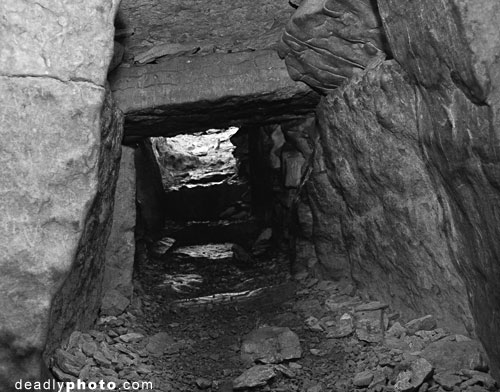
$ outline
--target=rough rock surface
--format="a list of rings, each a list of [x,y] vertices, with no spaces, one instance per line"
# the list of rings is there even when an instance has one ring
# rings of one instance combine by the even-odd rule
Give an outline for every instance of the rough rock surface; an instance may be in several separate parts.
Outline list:
[[[349,259],[349,269],[354,280],[363,287],[379,292],[383,299],[397,303],[401,309],[412,309],[418,313],[430,312],[456,321],[465,316],[463,323],[470,329],[471,323],[463,282],[456,272],[441,226],[431,223],[443,221],[443,208],[439,202],[439,194],[427,170],[418,145],[414,142],[419,133],[415,113],[416,97],[414,88],[407,84],[398,65],[389,62],[326,97],[319,106],[318,113],[322,151],[318,152],[308,190],[312,208],[316,215],[315,226],[325,227],[347,253],[336,260],[323,259],[322,254],[318,254],[319,261],[326,265],[336,261],[343,267]],[[335,213],[317,207],[326,201],[338,201]],[[326,241],[320,237],[313,240],[319,245]],[[442,287],[444,280],[449,283],[445,291]]]
[[[293,118],[313,110],[318,101],[317,95],[304,85],[292,81],[288,76],[285,66],[273,50],[261,50],[261,51],[226,54],[217,53],[205,56],[193,57],[176,57],[157,64],[150,64],[139,67],[121,67],[111,74],[110,80],[114,94],[120,107],[126,115],[126,136],[165,136],[188,132],[203,131],[209,128],[223,128],[244,123],[271,123]]]
[[[117,69],[112,77],[113,88],[122,109],[126,114],[126,135],[165,136],[185,132],[203,131],[211,127],[220,128],[247,123],[268,123],[294,118],[303,113],[312,112],[317,103],[317,95],[303,85],[290,80],[284,65],[275,52],[284,26],[293,11],[286,1],[257,0],[250,2],[243,0],[216,0],[208,3],[196,0],[173,0],[168,2],[157,0],[122,0],[117,25],[119,29],[115,38],[124,46],[125,52],[122,65]]]
[[[26,0],[7,0],[2,2],[0,10],[5,18],[0,28],[1,44],[0,75],[7,76],[51,78],[63,82],[87,82],[102,87],[106,79],[107,71],[113,50],[113,21],[119,1],[90,0],[84,3],[65,1],[53,2],[45,0],[36,3]]]
[[[136,240],[144,240],[142,239],[152,240],[159,239],[160,232],[164,227],[166,208],[164,204],[164,191],[160,169],[153,150],[152,144],[150,139],[143,139],[135,150],[136,185],[137,217]]]
[[[498,262],[500,226],[496,212],[500,206],[498,142],[500,99],[500,63],[498,59],[500,48],[500,4],[495,1],[464,1],[452,0],[438,3],[430,1],[417,3],[382,0],[380,10],[394,56],[423,89],[419,102],[421,127],[420,139],[426,153],[433,178],[446,189],[442,199],[449,212],[447,235],[454,261],[467,286],[478,333],[490,357],[495,376],[500,379],[500,338],[497,332],[500,327],[500,266]]]
[[[389,326],[391,331],[397,324],[401,333],[399,337],[386,335],[386,340],[371,344],[364,344],[354,336],[332,339],[327,331],[344,312],[354,317],[356,311],[376,308],[374,303],[363,300],[345,284],[314,279],[300,280],[297,286],[299,290],[293,298],[275,306],[254,308],[247,302],[240,302],[238,308],[215,303],[204,312],[169,314],[165,318],[161,310],[165,308],[164,297],[138,292],[137,302],[118,317],[101,317],[94,330],[83,333],[75,331],[67,342],[55,353],[52,370],[60,380],[74,381],[76,377],[84,381],[99,379],[115,382],[119,388],[126,382],[139,381],[152,382],[154,391],[190,391],[203,390],[226,392],[237,390],[309,392],[345,391],[387,392],[436,391],[451,390],[469,392],[499,391],[495,381],[483,366],[482,371],[473,370],[478,364],[467,359],[475,358],[479,343],[458,335],[451,335],[440,327],[431,331],[420,330],[410,337],[398,321]],[[299,358],[278,364],[245,364],[241,358],[246,332],[251,330],[250,335],[271,328],[263,326],[255,328],[260,319],[268,325],[279,325],[281,330],[295,330],[304,350]],[[223,284],[226,292],[237,287],[222,282],[235,275],[219,267],[216,281]],[[259,270],[262,278],[268,279],[282,270],[263,272]],[[142,276],[142,286],[152,288],[157,284]],[[311,329],[310,319],[317,316],[320,329]],[[206,263],[199,263],[196,271],[205,276]],[[270,339],[266,351],[271,352],[275,347],[276,340]],[[151,277],[158,275],[158,269],[152,270]],[[415,325],[419,320],[412,320],[408,324]],[[184,295],[191,296],[188,290]]]
[[[121,148],[120,143],[122,138],[123,124],[122,114],[114,103],[111,93],[108,88],[100,116],[101,124],[99,150],[96,164],[97,176],[93,179],[96,183],[96,195],[88,211],[81,235],[72,267],[53,299],[51,305],[49,331],[46,350],[48,356],[59,340],[67,337],[75,329],[86,329],[93,325],[101,304],[103,279],[105,267],[105,252],[108,238],[111,230],[115,191],[121,154]]]
[[[134,232],[136,221],[136,178],[134,156],[134,149],[129,147],[123,146],[122,151],[114,205],[113,218],[113,222],[106,251],[106,261],[103,280],[103,295],[112,290],[117,290],[123,295],[130,298],[133,289],[132,284],[132,276],[135,252],[135,239]]]
[[[311,178],[306,187],[315,227],[312,232],[327,234],[313,237],[315,258],[338,279],[342,269],[347,269],[358,284],[408,312],[433,313],[438,321],[456,329],[459,325],[479,335],[489,353],[494,374],[500,377],[500,344],[498,340],[500,292],[498,254],[499,225],[496,211],[500,203],[498,146],[499,76],[500,65],[498,61],[500,5],[494,1],[451,0],[442,2],[380,0],[378,6],[389,49],[398,64],[388,61],[383,64],[371,63],[363,76],[352,73],[342,86],[323,99],[318,111],[320,141],[314,149]],[[342,1],[316,2],[328,6],[313,8],[313,2],[306,1],[300,6],[282,39],[287,42],[289,35],[311,37],[307,42],[323,35],[322,27],[317,32],[306,23],[293,25],[293,21],[304,15],[308,4],[319,16],[310,20],[312,25],[323,19],[325,10],[345,6]],[[298,79],[308,78],[319,61],[298,46],[286,51],[290,73]],[[333,87],[329,79],[314,78],[309,83],[327,91]],[[336,244],[336,257],[328,260],[321,250]],[[332,15],[345,24],[349,12]],[[325,60],[327,64],[337,64],[332,60]]]
[[[233,384],[233,388],[236,390],[251,388],[262,386],[266,385],[269,380],[276,376],[276,371],[272,365],[255,365],[246,371],[234,380]]]
[[[257,0],[250,2],[243,0],[216,0],[208,3],[195,0],[172,0],[167,2],[159,0],[122,0],[118,17],[120,27],[129,32],[123,41],[127,51],[125,61],[130,62],[146,51],[156,47],[169,45],[181,52],[190,51],[193,56],[201,56],[211,53],[230,53],[273,48],[277,45],[282,29],[293,11],[286,1]]]
[[[288,328],[279,327],[265,326],[253,331],[244,338],[241,349],[242,361],[250,363],[261,363],[268,364],[279,363],[288,360],[300,358],[302,354],[299,338],[295,333]]]
[[[360,73],[372,62],[385,57],[384,51],[388,50],[382,30],[382,24],[376,8],[375,2],[368,0],[358,0],[350,2],[334,0],[304,0],[293,15],[286,27],[280,46],[280,56],[284,58],[292,79],[303,81],[316,90],[323,92],[331,91],[355,75]]]
[[[110,177],[119,156],[120,121],[104,88],[107,68],[112,53],[113,20],[117,3],[92,0],[84,4],[64,1],[54,4],[50,2],[7,1],[0,4],[3,21],[0,27],[0,96],[3,104],[0,109],[2,144],[0,148],[2,157],[0,191],[2,198],[0,209],[3,223],[0,227],[0,309],[0,384],[5,391],[14,388],[13,380],[43,378],[41,356],[48,334],[50,308],[62,314],[61,323],[66,324],[70,318],[73,325],[91,321],[83,319],[95,313],[96,298],[89,295],[93,286],[82,287],[97,270],[91,267],[100,264],[112,202],[113,181]],[[79,274],[83,284],[76,287],[81,297],[70,296],[75,302],[68,309],[69,301],[62,304],[57,301],[59,290],[72,270]],[[60,339],[62,330],[55,328],[50,339]],[[99,223],[103,227],[93,231]]]

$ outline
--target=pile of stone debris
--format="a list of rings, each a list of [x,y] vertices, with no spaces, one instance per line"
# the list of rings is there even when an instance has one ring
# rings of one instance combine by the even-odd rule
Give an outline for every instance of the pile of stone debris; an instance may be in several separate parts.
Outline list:
[[[126,381],[151,381],[161,392],[202,390],[228,392],[235,390],[286,392],[345,392],[349,391],[370,392],[434,392],[455,391],[476,392],[497,391],[497,384],[488,372],[488,368],[480,343],[465,336],[449,333],[438,326],[433,316],[429,315],[404,323],[382,302],[362,300],[351,286],[341,286],[334,282],[310,280],[304,282],[286,311],[280,310],[276,318],[286,319],[291,313],[300,322],[291,328],[284,326],[260,325],[242,337],[235,352],[239,354],[239,375],[224,383],[214,374],[214,379],[193,375],[187,387],[173,387],[180,375],[161,367],[161,358],[173,357],[177,353],[188,351],[193,357],[206,355],[194,351],[195,341],[190,338],[174,338],[166,332],[147,333],[152,330],[141,325],[144,321],[129,312],[101,318],[96,329],[86,333],[74,332],[65,346],[57,350],[53,359],[52,371],[61,380],[114,381],[119,387]],[[342,358],[333,367],[334,358]]]
[[[363,301],[355,292],[352,286],[348,285],[342,289],[335,282],[309,280],[303,290],[297,294],[304,296],[294,306],[303,316],[308,329],[328,338],[319,342],[328,342],[334,339],[341,342],[346,353],[346,372],[342,375],[336,375],[328,384],[321,383],[304,390],[308,392],[328,391],[419,392],[467,391],[474,392],[497,391],[497,384],[488,372],[488,367],[481,345],[476,341],[462,335],[448,333],[442,328],[437,328],[435,317],[428,315],[402,324],[398,319],[398,313],[390,313],[387,305],[377,301]],[[311,348],[311,353],[318,356],[326,355],[327,345],[320,343],[317,348]]]

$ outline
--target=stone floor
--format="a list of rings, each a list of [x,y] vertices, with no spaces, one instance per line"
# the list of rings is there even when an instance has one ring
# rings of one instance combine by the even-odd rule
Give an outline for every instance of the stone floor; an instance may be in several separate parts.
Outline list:
[[[58,350],[53,360],[52,370],[59,379],[70,381],[78,378],[87,381],[103,379],[121,385],[126,381],[135,382],[152,381],[154,391],[225,391],[241,390],[282,392],[291,391],[310,392],[333,391],[435,391],[496,391],[498,387],[489,374],[479,345],[465,336],[452,334],[439,327],[431,314],[415,320],[400,320],[396,311],[377,301],[361,299],[351,284],[317,280],[306,276],[293,281],[287,272],[288,260],[281,252],[260,246],[259,252],[244,254],[234,245],[223,243],[174,248],[162,255],[151,251],[136,281],[136,296],[131,306],[122,314],[100,318],[94,330],[73,333],[67,345]]]

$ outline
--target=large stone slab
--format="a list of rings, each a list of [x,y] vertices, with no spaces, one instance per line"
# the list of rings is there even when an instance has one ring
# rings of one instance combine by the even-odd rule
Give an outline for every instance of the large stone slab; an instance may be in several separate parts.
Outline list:
[[[348,267],[352,277],[360,286],[404,312],[409,316],[430,313],[439,318],[438,323],[456,330],[473,328],[464,281],[456,269],[455,256],[449,249],[459,245],[446,229],[453,219],[445,201],[448,197],[436,173],[428,170],[426,158],[417,140],[425,132],[417,118],[422,114],[421,100],[413,86],[407,83],[400,67],[392,62],[388,62],[345,85],[323,99],[318,109],[319,131],[321,137],[322,157],[313,172],[308,190],[314,212],[320,217],[315,224],[326,230],[344,246],[343,263],[348,259]],[[315,207],[327,203],[323,200],[335,201],[338,207],[335,211]],[[463,107],[463,112],[469,111],[467,118],[472,119],[479,114],[471,107]],[[431,130],[439,121],[437,116],[433,125],[427,123],[425,130]],[[319,261],[327,265],[330,261],[318,254]],[[320,237],[314,240],[321,245],[325,240]]]
[[[136,197],[137,205],[136,210],[137,214],[136,223],[136,240],[156,241],[162,237],[162,229],[164,228],[167,209],[165,202],[165,196],[160,169],[155,155],[153,151],[153,147],[150,139],[144,139],[139,144],[134,153],[134,158],[136,177]]]
[[[227,53],[274,48],[277,44],[282,31],[293,10],[286,1],[255,0],[250,2],[246,0],[221,0],[209,2],[201,2],[197,0],[122,0],[118,20],[119,27],[129,34],[124,34],[123,42],[126,49],[125,62],[131,63],[143,53],[159,47],[170,47],[170,57],[175,56],[175,52],[189,51],[192,56],[202,56],[208,53]]]
[[[284,65],[273,49],[225,54],[216,53],[204,56],[192,57],[180,56],[157,64],[129,67],[120,67],[111,74],[110,80],[114,94],[120,107],[126,115],[126,136],[165,136],[188,132],[203,131],[209,128],[225,128],[231,125],[273,123],[295,118],[305,113],[312,112],[318,101],[318,96],[305,85],[290,80]]]
[[[500,2],[493,0],[450,0],[439,2],[428,0],[418,2],[406,1],[380,0],[379,5],[381,15],[394,56],[415,82],[424,87],[418,105],[422,108],[419,120],[421,131],[420,135],[434,178],[438,175],[445,190],[442,205],[452,216],[446,227],[453,259],[467,286],[478,333],[490,357],[494,376],[500,379],[500,272],[500,266],[498,262],[500,226],[497,212],[500,207],[499,158],[500,102],[500,63],[498,55],[500,51]]]
[[[96,184],[95,195],[87,207],[85,220],[73,260],[68,265],[69,271],[64,278],[64,284],[55,288],[58,290],[52,301],[51,307],[50,322],[48,328],[47,345],[45,354],[49,356],[53,349],[74,330],[86,330],[92,326],[97,316],[98,311],[101,305],[106,246],[111,229],[114,203],[114,198],[121,154],[121,145],[123,126],[123,119],[122,114],[114,103],[111,93],[108,89],[98,117],[100,129],[96,145],[92,152],[97,160],[94,164],[96,172],[93,178]],[[70,203],[72,190],[70,186],[68,196]]]
[[[114,188],[113,171],[119,157],[119,146],[121,123],[116,111],[101,112],[105,94],[103,89],[92,85],[85,86],[44,78],[2,78],[0,94],[5,101],[18,104],[2,108],[3,126],[0,131],[2,140],[2,204],[0,208],[5,223],[1,226],[0,267],[2,274],[0,281],[1,336],[9,341],[9,349],[14,357],[24,352],[19,360],[31,362],[31,356],[43,350],[50,329],[53,342],[61,339],[70,318],[72,324],[92,322],[100,302],[99,293],[95,288],[100,285],[99,275],[102,258],[98,255],[106,241]],[[37,369],[35,365],[27,366],[25,377],[36,377]],[[11,359],[9,366],[16,366],[16,361]],[[52,323],[48,317],[52,307]],[[96,199],[97,192],[103,192],[101,197]],[[68,133],[68,129],[81,131]],[[59,291],[64,281],[66,287]]]
[[[14,390],[14,381],[43,379],[47,377],[41,357],[48,338],[55,344],[73,327],[93,322],[100,301],[99,296],[101,256],[107,236],[114,186],[113,176],[119,157],[119,143],[121,135],[121,119],[104,87],[107,70],[112,50],[113,22],[117,1],[107,2],[92,0],[86,3],[12,0],[7,0],[0,3],[0,13],[3,19],[0,28],[0,118],[2,124],[0,128],[0,184],[2,224],[0,228],[0,385],[3,391]]]
[[[132,284],[132,279],[135,251],[135,239],[134,232],[136,221],[136,177],[134,157],[134,148],[123,146],[114,203],[113,222],[108,244],[106,248],[106,261],[103,282],[103,289],[104,295],[112,290],[116,290],[126,297],[130,297],[133,289]]]
[[[83,2],[42,0],[35,2],[28,0],[4,0],[0,5],[0,12],[4,18],[0,28],[0,75],[48,77],[63,81],[86,81],[104,87],[108,67],[113,49],[113,20],[119,0],[108,1],[98,0],[91,0]]]

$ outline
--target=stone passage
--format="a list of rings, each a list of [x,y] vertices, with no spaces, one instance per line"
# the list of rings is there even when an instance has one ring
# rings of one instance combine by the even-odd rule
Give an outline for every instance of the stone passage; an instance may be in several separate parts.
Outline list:
[[[118,385],[141,380],[152,382],[156,391],[230,390],[281,391],[496,391],[500,372],[499,162],[498,157],[499,102],[500,4],[494,0],[355,0],[249,1],[144,0],[69,2],[6,0],[1,3],[0,47],[1,193],[0,258],[0,392],[15,390],[15,381],[55,379],[67,381],[105,379]]]

